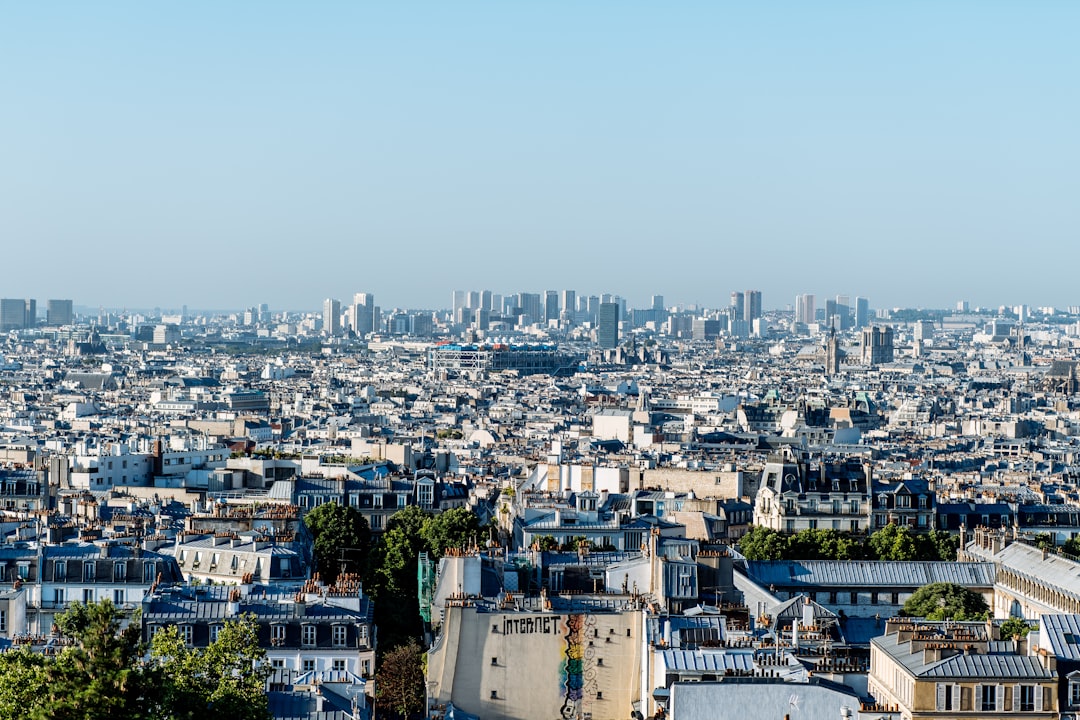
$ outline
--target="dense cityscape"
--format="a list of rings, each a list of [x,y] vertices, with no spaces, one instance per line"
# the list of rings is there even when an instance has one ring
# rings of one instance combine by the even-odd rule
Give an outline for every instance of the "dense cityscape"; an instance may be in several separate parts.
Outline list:
[[[1080,445],[1080,307],[873,308],[868,297],[794,295],[789,303],[738,290],[713,307],[669,305],[658,295],[640,309],[613,293],[453,291],[448,309],[381,309],[370,292],[322,302],[321,311],[277,311],[262,303],[241,311],[89,309],[71,300],[0,299],[0,469],[5,585],[0,598],[0,717],[91,717],[85,706],[111,707],[112,717],[233,717],[334,720],[386,717],[463,718],[712,718],[753,705],[759,717],[898,719],[964,716],[1066,718],[1080,711]]]

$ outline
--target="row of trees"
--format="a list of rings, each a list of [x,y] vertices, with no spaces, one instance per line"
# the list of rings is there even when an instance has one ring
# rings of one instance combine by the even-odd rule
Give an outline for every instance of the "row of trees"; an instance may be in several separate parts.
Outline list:
[[[890,524],[866,537],[829,529],[808,529],[790,535],[760,526],[753,527],[738,543],[739,551],[750,560],[871,560],[904,561],[917,560],[952,561],[956,559],[958,540],[946,531],[935,530],[922,534],[914,534],[906,527]]]
[[[32,720],[231,720],[267,720],[271,718],[264,684],[270,669],[265,663],[265,651],[258,646],[257,627],[252,616],[225,623],[216,640],[204,649],[188,648],[175,628],[159,631],[148,648],[142,643],[137,620],[122,628],[120,613],[109,600],[84,605],[78,602],[55,620],[62,634],[75,642],[56,655],[46,655],[23,648],[0,654],[0,718],[24,718]]]
[[[436,561],[450,548],[463,547],[480,541],[483,531],[475,514],[467,508],[455,508],[434,515],[416,506],[406,507],[390,517],[379,541],[374,543],[366,518],[355,509],[335,503],[319,505],[304,515],[305,523],[312,534],[317,568],[322,578],[332,582],[343,569],[364,576],[365,591],[375,602],[375,620],[379,629],[380,653],[420,637],[422,628],[418,605],[417,557],[420,552],[427,552]]]

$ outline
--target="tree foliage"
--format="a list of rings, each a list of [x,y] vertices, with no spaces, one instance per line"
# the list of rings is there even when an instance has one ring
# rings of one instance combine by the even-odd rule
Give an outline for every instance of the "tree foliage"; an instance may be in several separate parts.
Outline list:
[[[358,562],[363,566],[368,562],[371,545],[371,532],[366,518],[354,508],[331,502],[319,506],[307,512],[303,520],[313,536],[313,547],[318,569],[323,579],[332,584],[341,570],[342,550],[349,550],[358,555]],[[363,572],[364,567],[352,567],[352,571]]]
[[[25,645],[22,649],[0,653],[0,718],[36,717],[44,711],[43,704],[47,688],[46,659],[43,655],[31,651]]]
[[[960,585],[948,583],[933,583],[919,588],[905,603],[902,609],[902,615],[913,617],[920,617],[932,620],[983,620],[987,616],[989,608],[984,598],[979,594]]]
[[[1000,629],[1000,634],[1003,639],[1011,638],[1018,635],[1022,637],[1027,636],[1029,632],[1034,628],[1021,618],[1015,617],[1011,617],[1002,622]]]
[[[379,628],[380,644],[386,647],[392,647],[420,634],[422,629],[418,601],[418,554],[429,549],[423,535],[423,528],[430,515],[417,506],[409,506],[394,514],[387,523],[387,527],[373,553],[368,589],[375,600],[375,620]]]
[[[238,720],[270,720],[264,682],[272,669],[264,665],[265,653],[259,646],[253,617],[224,624],[216,641],[204,649],[188,649],[175,627],[159,631],[151,645],[151,662],[144,662],[146,647],[141,641],[137,619],[124,627],[119,611],[108,599],[97,603],[75,603],[55,620],[61,632],[76,641],[56,656],[41,655],[26,649],[0,654],[0,718],[31,718],[35,720]]]
[[[268,720],[270,714],[264,684],[272,670],[265,662],[266,651],[259,646],[257,625],[254,616],[249,615],[225,623],[219,631],[216,639],[205,648],[189,648],[174,625],[158,631],[151,642],[151,656],[160,666],[163,676],[162,693],[169,720]]]
[[[447,510],[425,519],[421,526],[421,534],[430,553],[437,558],[442,556],[449,548],[462,548],[479,541],[480,529],[478,517],[466,507],[460,507]]]
[[[378,701],[391,709],[404,719],[423,711],[425,704],[425,678],[422,649],[411,639],[406,643],[387,652],[383,659],[376,677],[376,689]]]
[[[149,716],[160,691],[158,670],[141,666],[139,661],[143,650],[137,623],[121,628],[121,617],[115,606],[107,599],[97,603],[75,603],[69,611],[57,616],[56,622],[63,633],[75,639],[75,644],[45,666],[45,693],[42,703],[36,711],[36,717],[57,720],[139,720]]]
[[[957,540],[947,532],[935,530],[922,534],[913,534],[908,527],[890,524],[866,537],[829,529],[806,529],[793,534],[786,534],[760,526],[753,527],[739,542],[739,551],[750,560],[812,560],[816,559],[909,561],[913,560],[950,561],[956,558]]]

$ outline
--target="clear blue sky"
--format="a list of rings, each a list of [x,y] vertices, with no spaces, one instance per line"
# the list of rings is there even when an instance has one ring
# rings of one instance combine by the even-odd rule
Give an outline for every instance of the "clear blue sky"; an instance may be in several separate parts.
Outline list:
[[[767,308],[786,306],[796,293],[867,295],[874,306],[950,306],[963,297],[975,304],[1080,304],[1075,276],[1080,247],[1080,4],[1074,0],[948,2],[521,2],[9,2],[0,7],[0,296],[69,297],[86,306],[149,306],[317,308],[323,297],[374,291],[380,306],[448,306],[452,288],[620,293],[641,307],[655,291],[671,302],[723,305],[733,289],[760,288]]]

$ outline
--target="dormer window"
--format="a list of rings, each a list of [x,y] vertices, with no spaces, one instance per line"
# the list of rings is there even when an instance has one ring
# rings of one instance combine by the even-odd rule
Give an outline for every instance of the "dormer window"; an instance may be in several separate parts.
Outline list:
[[[1068,673],[1069,703],[1073,708],[1080,707],[1080,670]]]

